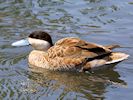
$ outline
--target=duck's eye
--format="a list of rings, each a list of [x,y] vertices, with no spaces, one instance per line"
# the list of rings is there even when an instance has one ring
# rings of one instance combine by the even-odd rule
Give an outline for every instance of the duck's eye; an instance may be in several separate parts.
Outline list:
[[[32,38],[35,36],[32,34],[30,34],[29,37]]]

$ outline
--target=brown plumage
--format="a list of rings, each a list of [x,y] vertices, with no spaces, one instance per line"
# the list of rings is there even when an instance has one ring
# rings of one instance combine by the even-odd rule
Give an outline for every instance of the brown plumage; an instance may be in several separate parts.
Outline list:
[[[64,38],[56,42],[54,46],[50,47],[47,51],[47,52],[36,50],[34,50],[30,53],[29,58],[29,62],[30,64],[35,66],[44,68],[54,70],[60,70],[65,71],[69,70],[70,71],[84,71],[92,69],[92,68],[101,66],[107,64],[107,62],[109,62],[113,61],[112,56],[116,57],[114,56],[117,54],[113,53],[112,53],[111,49],[112,49],[117,46],[115,45],[107,46],[103,46],[96,44],[87,42],[82,40],[78,38],[73,38],[69,37],[71,38]],[[122,54],[122,57],[126,56],[122,60],[126,58],[127,58],[126,54],[120,53],[120,55],[117,55],[118,57],[119,60]]]

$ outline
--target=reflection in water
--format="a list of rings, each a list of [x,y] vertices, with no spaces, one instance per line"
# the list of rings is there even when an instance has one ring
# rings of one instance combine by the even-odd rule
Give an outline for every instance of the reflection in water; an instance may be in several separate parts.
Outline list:
[[[33,67],[30,66],[29,78],[32,84],[33,82],[34,84],[34,86],[33,87],[30,83],[29,87],[28,91],[32,92],[33,91],[35,96],[39,96],[41,93],[42,97],[47,97],[51,95],[56,95],[56,98],[61,99],[72,98],[70,99],[82,98],[91,99],[102,98],[100,99],[104,98],[104,93],[106,93],[106,88],[110,86],[110,85],[119,86],[124,86],[126,85],[124,81],[119,79],[119,74],[111,69],[105,70],[101,70],[97,72],[91,73],[79,73],[73,72],[75,73],[69,72],[59,72],[51,71],[40,68]],[[37,86],[35,86],[35,84],[37,84],[43,89],[41,89]],[[74,94],[71,98],[71,96],[74,92]]]

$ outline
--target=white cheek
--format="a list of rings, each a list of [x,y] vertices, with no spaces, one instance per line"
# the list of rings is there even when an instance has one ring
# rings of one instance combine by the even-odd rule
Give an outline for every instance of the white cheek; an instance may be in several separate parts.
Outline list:
[[[34,39],[30,38],[28,40],[29,42],[35,49],[47,51],[50,47],[50,43],[46,41],[38,39]]]

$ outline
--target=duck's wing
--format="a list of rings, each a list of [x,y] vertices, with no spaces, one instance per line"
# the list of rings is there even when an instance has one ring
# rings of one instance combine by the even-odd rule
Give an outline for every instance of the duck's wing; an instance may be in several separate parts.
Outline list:
[[[52,68],[55,69],[61,69],[59,70],[70,69],[75,69],[82,70],[83,66],[86,65],[87,62],[90,62],[96,59],[101,59],[106,56],[108,56],[111,52],[111,50],[107,48],[106,48],[103,46],[92,43],[89,43],[79,39],[80,38],[64,38],[66,39],[62,39],[56,42],[54,46],[53,46],[47,51],[48,57],[49,58],[51,58],[50,65],[54,66],[56,66]],[[89,68],[91,67],[90,65]],[[88,64],[87,65],[88,67]],[[58,68],[57,67],[58,65]]]
[[[48,52],[49,57],[68,57],[75,58],[75,57],[77,58],[82,56],[83,57],[88,58],[92,58],[105,55],[111,53],[111,50],[103,46],[97,44],[91,43],[81,40],[78,38],[65,38],[63,39],[62,39],[56,42],[54,46],[49,49]]]

